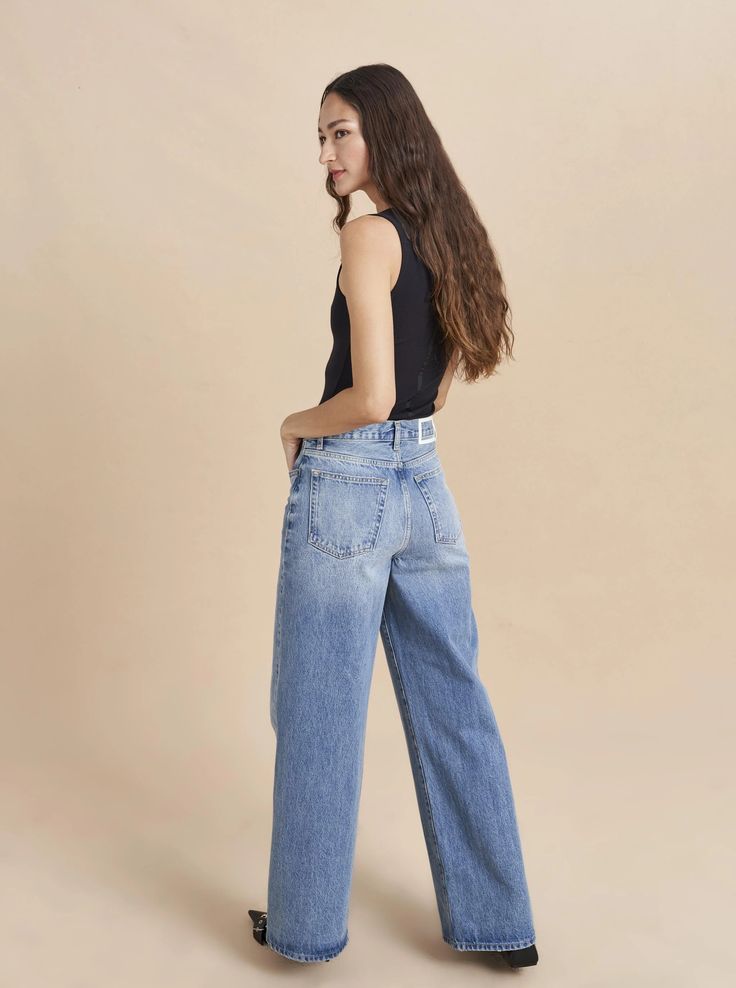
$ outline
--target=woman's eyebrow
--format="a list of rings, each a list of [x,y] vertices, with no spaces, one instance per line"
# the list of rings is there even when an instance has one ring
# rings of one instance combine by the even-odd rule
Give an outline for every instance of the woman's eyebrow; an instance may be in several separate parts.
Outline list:
[[[342,118],[327,124],[327,130],[329,130],[341,123],[352,123],[352,121]],[[320,127],[318,125],[318,133],[323,133]]]

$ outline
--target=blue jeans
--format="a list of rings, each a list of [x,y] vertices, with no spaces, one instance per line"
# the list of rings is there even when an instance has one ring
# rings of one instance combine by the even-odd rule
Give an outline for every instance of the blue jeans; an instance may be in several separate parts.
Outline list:
[[[433,417],[384,421],[335,435],[303,440],[290,480],[282,528],[269,715],[276,737],[273,818],[267,906],[267,943],[274,951],[298,961],[323,961],[335,957],[348,943],[347,922],[363,765],[366,716],[374,657],[380,631],[404,729],[444,940],[457,950],[510,950],[532,945],[535,935],[505,750],[490,701],[477,669],[478,635],[471,599],[469,563],[459,512],[439,461]]]

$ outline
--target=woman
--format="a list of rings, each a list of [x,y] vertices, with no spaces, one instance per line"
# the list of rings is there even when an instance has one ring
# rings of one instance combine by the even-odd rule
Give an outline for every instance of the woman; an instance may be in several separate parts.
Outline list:
[[[477,665],[478,635],[471,599],[468,556],[459,514],[439,460],[433,414],[442,407],[458,366],[468,382],[492,374],[504,350],[512,352],[504,286],[488,237],[412,86],[398,70],[382,64],[359,67],[336,78],[322,94],[318,130],[328,193],[337,201],[341,258],[331,315],[333,348],[326,367],[324,392],[317,406],[286,416],[280,431],[291,483],[282,526],[269,716],[277,738],[273,803],[273,821],[267,911],[249,910],[256,940],[288,958],[304,962],[329,960],[344,950],[363,762],[366,715],[373,661],[380,632],[401,712],[444,938],[456,950],[497,951],[514,967],[536,964],[535,934],[504,747]],[[348,222],[352,195],[362,189],[377,210]]]

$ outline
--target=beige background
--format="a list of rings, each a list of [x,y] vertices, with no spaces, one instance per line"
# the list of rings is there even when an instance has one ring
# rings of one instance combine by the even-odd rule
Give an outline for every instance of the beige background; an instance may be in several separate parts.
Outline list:
[[[7,2],[0,13],[2,250],[1,267],[3,782],[1,984],[28,987],[295,984],[476,985],[505,975],[487,954],[459,954],[443,943],[400,720],[380,644],[375,665],[347,949],[329,965],[296,965],[255,944],[246,909],[265,908],[274,744],[267,712],[280,525],[289,482],[277,429],[286,414],[318,403],[330,344],[329,311],[339,257],[316,136],[319,96],[334,74],[368,61],[390,61],[412,80],[489,230],[503,267],[514,317],[515,356],[493,379],[471,387],[456,381],[437,421],[439,451],[463,516],[473,572],[482,670],[507,747],[535,916],[541,964],[519,976],[538,986],[726,986],[733,978],[733,913],[734,459],[734,135],[733,6],[725,2],[393,3]]]

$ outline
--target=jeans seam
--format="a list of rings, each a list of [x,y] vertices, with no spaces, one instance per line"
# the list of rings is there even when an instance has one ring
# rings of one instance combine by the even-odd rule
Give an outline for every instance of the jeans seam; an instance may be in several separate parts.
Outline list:
[[[404,534],[401,544],[394,555],[394,558],[399,558],[401,553],[408,547],[410,540],[412,528],[411,501],[409,490],[405,477],[400,476],[400,483],[406,516],[406,520]]]
[[[384,459],[372,457],[366,457],[327,448],[319,449],[312,447],[307,447],[304,453],[304,457],[333,459],[345,462],[390,468],[412,467],[421,465],[425,460],[429,460],[437,451],[433,449],[408,460]],[[294,465],[300,464],[301,452]]]
[[[440,851],[426,776],[417,740],[410,708],[400,669],[397,655],[388,626],[388,622],[384,613],[382,621],[390,651],[392,655],[401,691],[402,702],[406,711],[411,734],[412,743],[420,770],[425,796],[425,802],[430,823],[432,838],[441,874],[442,887],[448,919],[449,927],[453,927],[452,915],[444,865]],[[383,609],[388,606],[388,595]]]
[[[272,941],[267,934],[266,939],[267,945],[275,952],[290,959],[300,961],[320,961],[329,960],[338,955],[347,945],[349,941],[348,933],[334,946],[318,952],[306,951],[289,947],[276,941]]]
[[[282,651],[282,637],[285,575],[287,551],[293,511],[293,493],[299,482],[297,478],[288,496],[285,528],[278,584],[276,652],[275,660],[276,666],[274,679],[271,714],[274,728],[276,725],[277,717],[276,713],[278,693],[280,682]]]
[[[536,937],[533,930],[529,936],[512,941],[463,941],[443,935],[443,940],[455,949],[463,951],[479,950],[500,951],[522,949],[535,943]]]

